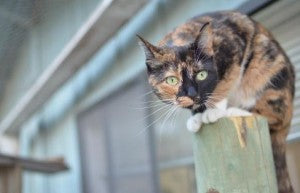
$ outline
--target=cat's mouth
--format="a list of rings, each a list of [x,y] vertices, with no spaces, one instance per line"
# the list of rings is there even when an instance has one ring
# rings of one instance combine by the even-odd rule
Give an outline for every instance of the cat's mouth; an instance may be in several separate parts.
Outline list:
[[[194,100],[189,97],[185,96],[183,97],[178,97],[175,103],[175,105],[177,105],[183,108],[187,108],[192,110],[194,112],[202,112],[206,109],[205,105],[202,105],[200,100]]]
[[[176,103],[177,101],[177,105],[184,108],[190,108],[194,106],[194,102],[191,98],[184,96],[182,97],[178,97]]]

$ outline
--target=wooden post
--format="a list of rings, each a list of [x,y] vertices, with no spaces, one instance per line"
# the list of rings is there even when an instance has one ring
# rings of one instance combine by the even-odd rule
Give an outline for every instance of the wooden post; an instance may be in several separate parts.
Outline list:
[[[21,181],[22,175],[22,171],[21,167],[8,167],[4,168],[1,168],[0,171],[1,172],[0,177],[0,192],[7,193],[21,193],[21,185],[22,187]]]
[[[43,173],[49,173],[47,174],[55,173],[68,170],[68,166],[65,163],[63,158],[59,157],[60,158],[55,158],[48,160],[37,160],[8,155],[0,153],[0,193],[21,193],[22,187],[22,171],[26,170]]]
[[[199,132],[194,135],[194,151],[196,174],[198,193],[278,193],[274,164],[270,140],[268,125],[264,117],[252,116],[248,117],[222,118],[216,123],[204,125]]]

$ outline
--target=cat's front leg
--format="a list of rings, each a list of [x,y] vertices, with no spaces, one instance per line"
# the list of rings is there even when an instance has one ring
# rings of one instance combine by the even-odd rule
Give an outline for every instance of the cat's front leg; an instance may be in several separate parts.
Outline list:
[[[192,132],[196,132],[199,131],[202,125],[201,116],[202,118],[202,113],[196,113],[196,114],[190,117],[187,121],[187,129]]]
[[[210,108],[205,111],[202,113],[198,113],[189,118],[187,122],[187,126],[188,130],[192,132],[196,132],[199,131],[203,123],[207,124],[215,122],[221,118],[226,117],[248,116],[249,116],[253,115],[251,113],[245,110],[239,108],[233,107],[227,108],[227,100],[225,99],[220,102],[216,104],[216,108]]]
[[[209,123],[213,123],[217,121],[219,119],[227,116],[227,112],[226,112],[228,101],[227,99],[223,99],[223,100],[219,102],[214,106],[217,108],[209,108],[205,111],[204,112],[201,117],[201,121],[204,123],[208,124]]]
[[[203,123],[207,124],[209,123],[213,123],[217,121],[219,119],[227,116],[226,110],[215,108],[211,108],[213,109],[208,109],[202,113],[198,113],[190,117],[187,122],[187,129],[192,132],[196,132],[199,131]]]
[[[215,122],[219,119],[226,116],[226,111],[225,111],[227,107],[227,99],[223,99],[223,100],[216,104],[216,108],[212,108],[208,109],[202,113],[198,113],[189,118],[187,122],[187,129],[192,132],[196,132],[199,131],[202,125],[202,123],[211,123]]]
[[[222,109],[214,108],[210,108],[212,109],[208,109],[202,114],[201,119],[202,123],[209,124],[209,123],[213,123],[215,122],[221,118],[226,117],[227,115],[227,111]]]
[[[213,123],[220,119],[220,118],[227,117],[251,116],[252,114],[249,112],[245,110],[239,108],[233,107],[231,107],[227,109],[226,110],[217,108],[208,109],[202,114],[201,119],[202,123],[209,124],[209,123]]]
[[[239,108],[233,107],[230,108],[229,107],[226,111],[226,116],[229,117],[245,116],[250,116],[253,114],[251,113],[250,112]]]

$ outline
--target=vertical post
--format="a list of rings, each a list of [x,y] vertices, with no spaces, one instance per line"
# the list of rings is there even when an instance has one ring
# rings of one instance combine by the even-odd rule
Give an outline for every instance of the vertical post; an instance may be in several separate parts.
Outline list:
[[[22,180],[21,182],[22,175],[21,177],[22,172],[22,168],[19,166],[17,165],[15,166],[3,168],[1,166],[0,173],[1,171],[0,180],[0,192],[7,193],[21,193],[22,185]]]
[[[269,132],[267,121],[261,117],[253,116],[249,117],[222,118],[217,122],[212,124],[204,125],[199,132],[194,135],[194,151],[196,174],[198,193],[256,193],[260,192],[269,193],[278,193],[277,185]]]

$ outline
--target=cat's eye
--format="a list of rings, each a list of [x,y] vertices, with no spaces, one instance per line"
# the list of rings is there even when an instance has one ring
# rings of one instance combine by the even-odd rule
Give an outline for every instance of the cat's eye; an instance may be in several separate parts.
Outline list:
[[[178,84],[179,81],[177,77],[174,76],[170,76],[166,78],[166,83],[173,86]]]
[[[202,71],[201,71],[196,75],[196,79],[200,81],[202,81],[206,79],[208,75],[208,72],[204,70]]]

